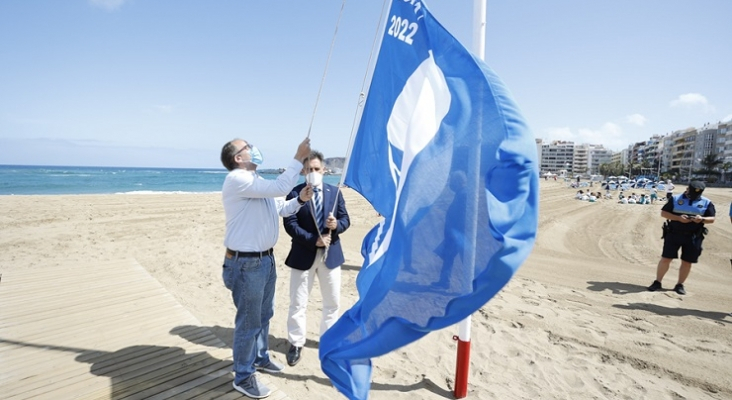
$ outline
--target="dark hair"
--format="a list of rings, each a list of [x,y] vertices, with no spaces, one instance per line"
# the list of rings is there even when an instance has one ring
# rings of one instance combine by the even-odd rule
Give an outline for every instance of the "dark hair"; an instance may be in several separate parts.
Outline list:
[[[303,160],[303,165],[304,165],[311,160],[316,159],[318,159],[321,163],[321,165],[324,161],[324,157],[322,153],[316,150],[312,150],[310,154]]]
[[[237,165],[234,160],[234,155],[237,149],[233,142],[240,140],[241,139],[235,139],[226,143],[223,147],[221,153],[221,161],[225,168],[229,171],[231,171],[237,168]]]

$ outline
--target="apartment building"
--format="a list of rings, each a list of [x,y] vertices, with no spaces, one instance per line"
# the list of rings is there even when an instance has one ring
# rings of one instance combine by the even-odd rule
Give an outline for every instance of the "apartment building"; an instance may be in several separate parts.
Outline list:
[[[718,129],[718,134],[717,138],[719,146],[717,152],[725,163],[732,163],[732,121],[729,121],[725,123],[720,123]]]
[[[732,121],[705,124],[700,128],[689,128],[675,131],[665,135],[654,135],[647,140],[635,143],[618,152],[614,152],[598,144],[576,144],[571,141],[557,141],[545,142],[541,139],[536,140],[537,152],[539,157],[541,172],[559,173],[565,171],[570,174],[598,174],[601,164],[618,162],[622,165],[640,165],[642,169],[633,174],[656,174],[660,172],[671,171],[685,179],[691,176],[693,171],[702,168],[702,160],[710,154],[715,154],[726,163],[732,163]]]
[[[591,144],[576,144],[571,141],[553,141],[545,144],[541,139],[536,139],[537,151],[540,161],[542,173],[550,172],[559,174],[561,171],[565,171],[569,174],[599,174],[599,169],[600,165],[610,162],[612,157],[612,150],[606,149],[603,145]]]
[[[549,172],[558,174],[562,171],[566,171],[570,174],[574,174],[574,142],[568,141],[553,141],[549,143],[544,143],[539,139],[537,142],[537,148],[541,142],[541,149],[539,150],[540,158],[541,172],[544,173]]]
[[[675,131],[667,138],[666,143],[668,146],[669,158],[668,170],[676,170],[682,176],[686,176],[690,175],[691,171],[694,167],[694,162],[698,157],[696,156],[697,144],[697,134],[698,132],[696,128],[687,128],[689,129]]]
[[[599,166],[610,162],[612,154],[611,150],[607,149],[601,144],[583,144],[575,145],[574,152],[574,172],[580,174],[599,174]]]

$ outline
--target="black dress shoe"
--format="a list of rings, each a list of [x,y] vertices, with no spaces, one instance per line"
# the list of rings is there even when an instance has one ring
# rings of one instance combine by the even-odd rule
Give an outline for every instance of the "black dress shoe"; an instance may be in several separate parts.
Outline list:
[[[302,347],[297,347],[293,345],[291,345],[286,355],[286,359],[289,366],[295,366],[300,360]]]

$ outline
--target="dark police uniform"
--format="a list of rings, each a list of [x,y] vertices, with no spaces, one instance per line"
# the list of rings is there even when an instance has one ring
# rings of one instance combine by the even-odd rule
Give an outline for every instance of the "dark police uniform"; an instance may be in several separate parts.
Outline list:
[[[668,220],[667,226],[664,230],[664,243],[662,257],[674,259],[678,257],[678,251],[680,247],[682,251],[681,260],[693,263],[697,262],[702,250],[702,246],[703,236],[706,232],[703,223],[690,222],[686,223]],[[665,211],[678,215],[687,215],[691,217],[698,215],[705,217],[715,217],[715,208],[712,202],[705,197],[700,196],[695,200],[691,200],[684,193],[672,197],[672,201],[667,202],[663,207],[661,211]]]

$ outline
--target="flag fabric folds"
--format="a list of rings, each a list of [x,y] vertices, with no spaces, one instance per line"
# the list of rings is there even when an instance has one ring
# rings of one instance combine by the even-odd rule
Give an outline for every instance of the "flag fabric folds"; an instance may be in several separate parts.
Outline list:
[[[351,155],[345,183],[363,195],[384,218],[366,235],[362,247],[364,263],[356,282],[360,299],[320,339],[321,366],[337,389],[351,399],[367,399],[371,380],[371,358],[383,355],[418,339],[430,332],[455,324],[476,311],[504,287],[531,251],[537,231],[538,201],[538,167],[535,140],[506,87],[484,63],[470,54],[429,12],[422,1],[393,0],[369,91]]]

